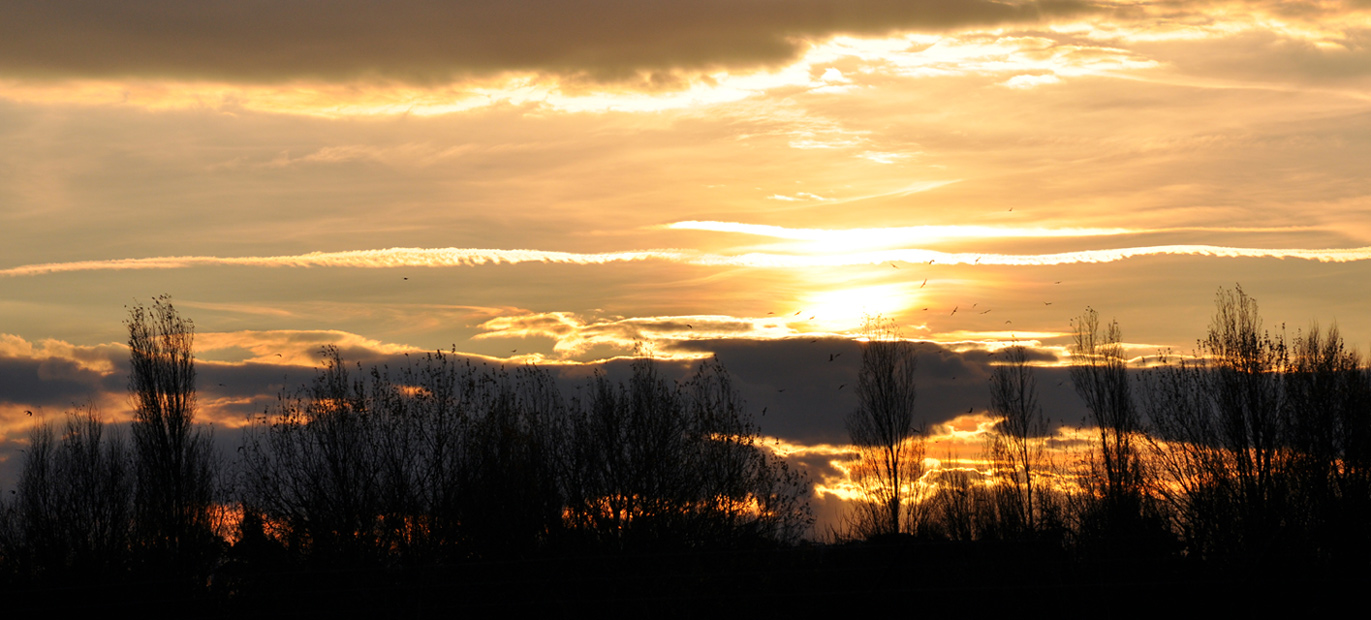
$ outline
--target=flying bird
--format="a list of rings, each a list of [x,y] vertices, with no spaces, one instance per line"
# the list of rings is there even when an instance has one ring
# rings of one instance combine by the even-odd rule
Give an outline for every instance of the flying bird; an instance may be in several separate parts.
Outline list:
[[[1052,305],[1052,302],[1044,302],[1045,305],[1048,306]]]
[[[792,316],[797,316],[801,314],[802,311],[798,311]]]
[[[893,262],[891,262],[890,265],[894,268],[898,269],[898,265],[897,265]]]
[[[974,264],[978,264],[981,259],[982,258],[978,256],[973,263]]]
[[[841,356],[841,353],[833,354],[831,353],[829,356],[829,362],[830,362],[834,361],[837,357]]]
[[[842,384],[836,389],[841,390],[844,388],[846,384]]]
[[[950,316],[954,316],[958,310],[959,308],[959,306],[954,306],[954,310],[951,312]]]
[[[919,288],[923,288],[927,283],[927,277],[923,282]]]
[[[992,309],[988,309],[978,314],[982,314],[982,315],[990,312],[991,310]]]

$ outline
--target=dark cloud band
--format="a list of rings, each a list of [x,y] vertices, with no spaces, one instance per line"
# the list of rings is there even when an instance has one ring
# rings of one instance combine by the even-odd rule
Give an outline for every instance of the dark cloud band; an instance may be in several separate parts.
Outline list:
[[[0,4],[0,72],[27,77],[163,77],[241,81],[388,79],[417,83],[444,82],[460,76],[514,70],[544,71],[601,81],[638,77],[639,73],[713,67],[747,67],[774,64],[793,58],[801,49],[802,39],[840,34],[877,34],[908,29],[933,30],[960,26],[1039,21],[1043,16],[1083,12],[1090,7],[1074,0],[999,2],[981,0],[591,0],[587,1],[471,0],[452,2],[433,0],[207,0],[197,1],[13,0]]]

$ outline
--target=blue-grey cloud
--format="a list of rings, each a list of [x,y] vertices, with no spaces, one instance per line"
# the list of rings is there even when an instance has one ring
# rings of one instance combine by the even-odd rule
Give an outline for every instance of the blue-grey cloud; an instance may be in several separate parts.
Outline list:
[[[111,2],[96,0],[13,0],[0,4],[0,71],[10,75],[108,77],[141,76],[266,81],[312,78],[328,79],[380,78],[422,83],[451,80],[455,76],[513,70],[547,71],[599,80],[616,80],[645,71],[776,64],[795,57],[803,47],[802,38],[846,33],[875,34],[905,29],[939,29],[957,26],[1039,21],[1043,15],[1078,13],[1090,7],[1074,0],[999,2],[984,0],[698,0],[686,1],[593,0],[586,2],[519,0],[403,0],[384,2],[373,0],[230,0]],[[649,76],[648,83],[666,78]]]

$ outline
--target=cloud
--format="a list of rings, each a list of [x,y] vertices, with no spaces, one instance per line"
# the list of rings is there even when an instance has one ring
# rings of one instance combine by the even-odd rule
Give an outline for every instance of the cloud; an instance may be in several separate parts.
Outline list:
[[[194,346],[198,357],[230,349],[237,349],[251,353],[238,361],[247,362],[317,366],[321,363],[320,350],[326,345],[331,345],[339,349],[343,355],[353,361],[368,361],[381,356],[391,356],[424,351],[417,348],[387,343],[339,330],[271,330],[265,331],[210,332],[197,334]]]
[[[759,252],[739,254],[715,254],[679,249],[665,249],[591,253],[549,251],[458,248],[399,248],[253,257],[184,256],[98,260],[24,265],[0,270],[0,277],[33,276],[67,272],[160,269],[181,269],[205,266],[376,268],[417,267],[465,267],[492,264],[547,263],[591,265],[652,260],[704,266],[791,269],[869,265],[895,262],[973,265],[1036,266],[1114,262],[1144,256],[1175,255],[1233,258],[1289,258],[1336,263],[1371,260],[1371,247],[1312,249],[1298,248],[1248,248],[1193,244],[1179,244],[1035,254],[1002,254],[975,252],[948,252],[920,249],[894,249],[875,251],[801,255]]]
[[[472,339],[509,338],[548,338],[555,341],[553,349],[560,360],[581,359],[648,353],[659,359],[697,359],[710,354],[692,345],[694,341],[727,338],[779,339],[798,335],[780,318],[762,318],[758,319],[703,315],[623,318],[587,318],[564,312],[530,313],[493,318],[478,326],[484,331]]]
[[[962,26],[1038,22],[1047,16],[1079,14],[1094,7],[1070,0],[995,2],[987,0],[804,0],[785,2],[758,0],[541,2],[534,0],[469,0],[464,2],[349,0],[321,3],[308,0],[152,0],[136,3],[111,3],[98,0],[14,0],[0,4],[0,51],[6,74],[37,77],[163,77],[257,82],[301,79],[345,80],[375,78],[423,84],[448,81],[457,76],[512,71],[549,72],[602,81],[676,69],[775,65],[797,57],[807,41],[842,34],[874,35],[903,30],[938,30]]]
[[[0,270],[0,276],[20,276],[79,271],[158,269],[176,269],[210,265],[276,267],[342,267],[365,268],[465,266],[488,264],[514,264],[526,262],[590,264],[655,259],[684,261],[686,256],[678,250],[653,250],[589,254],[550,251],[453,248],[392,248],[380,250],[365,250],[334,252],[317,252],[295,255],[245,257],[184,256],[85,261],[29,265]]]

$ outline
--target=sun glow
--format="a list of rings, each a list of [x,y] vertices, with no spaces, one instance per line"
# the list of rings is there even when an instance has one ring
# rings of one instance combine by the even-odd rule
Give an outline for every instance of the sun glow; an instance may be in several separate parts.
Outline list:
[[[798,318],[813,321],[826,329],[851,331],[858,328],[866,317],[877,315],[892,316],[912,307],[917,297],[911,293],[909,284],[898,283],[854,288],[831,290],[813,293],[804,298],[804,309]]]

